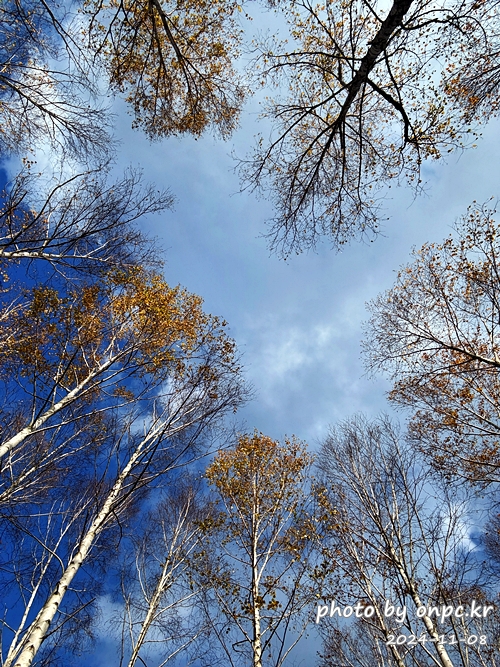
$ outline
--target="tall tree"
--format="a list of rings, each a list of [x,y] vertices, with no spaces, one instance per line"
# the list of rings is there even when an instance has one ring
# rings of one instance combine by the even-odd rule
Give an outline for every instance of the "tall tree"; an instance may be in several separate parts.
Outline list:
[[[179,288],[170,288],[162,278],[136,266],[128,272],[113,271],[97,284],[72,286],[63,294],[50,287],[35,288],[24,306],[3,323],[6,331],[0,360],[5,390],[11,401],[3,410],[4,424],[0,446],[3,469],[0,502],[12,502],[14,495],[25,493],[61,455],[64,460],[74,447],[78,448],[80,428],[103,413],[135,405],[148,409],[166,382],[186,400],[204,400],[206,395],[193,393],[197,387],[214,383],[213,401],[228,405],[237,395],[239,367],[234,359],[235,345],[224,333],[225,323],[203,313],[200,298]],[[228,379],[227,396],[221,395],[216,388],[223,375]],[[17,335],[8,337],[10,326]]]
[[[94,505],[97,488],[89,472],[96,451],[109,443],[109,428],[101,421],[99,427],[80,434],[81,446],[71,457],[72,474],[62,474],[61,466],[55,466],[50,477],[45,476],[29,502],[25,496],[23,506],[3,504],[0,510],[0,538],[2,542],[2,551],[0,559],[0,606],[2,618],[0,625],[1,665],[9,659],[11,651],[17,646],[27,628],[37,613],[40,604],[60,578],[62,561],[77,539]],[[92,553],[92,568],[84,571],[77,585],[68,591],[66,603],[51,627],[37,663],[48,666],[62,645],[67,652],[80,650],[93,638],[94,620],[99,611],[96,602],[102,591],[106,570],[102,564],[112,561],[119,537],[116,530],[108,530],[107,541]]]
[[[305,630],[303,614],[312,597],[309,577],[314,543],[314,521],[308,510],[307,481],[311,459],[302,443],[292,439],[282,444],[256,432],[252,435],[241,435],[234,448],[220,452],[207,469],[206,476],[216,495],[218,509],[202,523],[205,539],[196,562],[196,579],[206,591],[206,610],[214,632],[230,665],[239,665],[242,658],[247,660],[255,667],[261,667],[265,663],[278,667],[283,664]]]
[[[200,541],[202,520],[206,515],[206,506],[198,484],[190,477],[178,477],[162,494],[156,507],[133,523],[131,535],[125,545],[121,575],[121,597],[123,605],[120,623],[121,645],[121,661],[126,660],[127,667],[134,667],[140,660],[143,664],[149,655],[157,656],[157,664],[161,667],[181,655],[185,664],[191,651],[191,647],[205,638],[207,627],[203,617],[196,613],[194,598],[200,593],[189,584],[193,581],[189,576],[189,562]]]
[[[30,308],[21,315],[27,333],[16,349],[14,342],[4,362],[18,387],[28,395],[28,409],[7,421],[7,441],[3,442],[2,495],[7,509],[2,518],[29,534],[25,518],[30,516],[30,502],[41,510],[54,496],[69,504],[68,488],[73,487],[79,497],[76,506],[83,508],[71,539],[62,544],[32,538],[33,549],[53,553],[57,570],[44,587],[30,579],[27,584],[29,608],[14,634],[3,664],[28,667],[57,619],[64,615],[63,602],[77,574],[113,528],[126,520],[127,514],[165,474],[203,455],[203,439],[228,411],[237,409],[245,395],[233,343],[224,332],[224,324],[202,312],[200,299],[177,288],[169,288],[159,276],[143,274],[137,267],[128,274],[117,271],[102,283],[63,298],[50,289],[36,290]],[[84,430],[92,417],[101,437],[95,438]],[[59,510],[59,516],[73,522],[73,515]],[[16,621],[4,620],[5,628],[16,628]],[[40,489],[39,480],[43,479],[46,485]]]
[[[456,233],[441,244],[426,244],[414,254],[414,261],[400,270],[394,286],[369,304],[372,316],[368,324],[364,348],[368,367],[373,371],[384,371],[394,382],[389,398],[398,406],[410,409],[413,414],[409,431],[419,448],[443,470],[459,474],[473,481],[486,483],[499,480],[500,392],[499,376],[500,358],[499,228],[494,219],[495,211],[483,206],[473,205],[456,228]]]
[[[333,609],[332,625],[343,613],[343,608],[349,606],[351,616],[358,605],[359,632],[369,633],[368,647],[355,642],[356,633],[344,633],[342,624],[330,633],[326,627],[328,657],[322,665],[347,665],[357,650],[361,656],[377,654],[377,643],[382,646],[374,664],[390,664],[399,667],[414,665],[435,665],[441,667],[497,665],[500,657],[497,639],[498,609],[489,602],[486,572],[468,539],[470,531],[477,523],[460,490],[436,480],[417,454],[408,448],[397,429],[387,418],[374,423],[357,416],[333,430],[322,446],[319,462],[328,499],[335,509],[336,527],[330,534],[329,547],[336,567],[326,605],[318,607],[318,619],[327,626]],[[407,637],[403,642],[396,640],[400,636]],[[482,612],[489,605],[488,613]]]
[[[471,143],[471,124],[476,117],[462,83],[470,61],[469,46],[486,55],[495,48],[498,32],[498,5],[494,2],[448,1],[440,4],[426,0],[394,0],[390,4],[361,0],[331,0],[318,4],[305,0],[279,4],[290,26],[290,39],[281,43],[272,37],[262,42],[254,69],[259,80],[278,84],[277,96],[268,100],[263,116],[271,119],[275,128],[269,141],[261,137],[252,157],[241,163],[245,185],[269,194],[277,209],[268,235],[273,248],[285,254],[313,247],[323,236],[337,248],[352,238],[375,235],[379,227],[381,201],[391,184],[405,180],[418,192],[421,187],[420,169],[423,161]],[[496,112],[494,93],[490,105],[484,108],[484,119]]]

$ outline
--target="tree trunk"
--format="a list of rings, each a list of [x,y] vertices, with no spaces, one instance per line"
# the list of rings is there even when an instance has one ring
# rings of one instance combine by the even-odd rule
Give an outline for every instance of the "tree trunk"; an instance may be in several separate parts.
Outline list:
[[[67,590],[88,554],[95,541],[104,528],[106,522],[115,511],[117,501],[125,481],[131,472],[135,464],[144,451],[149,441],[153,439],[155,431],[150,436],[143,439],[118,477],[102,508],[92,523],[88,531],[81,541],[77,551],[72,558],[56,586],[30,627],[21,645],[22,649],[14,664],[13,662],[18,651],[10,651],[3,667],[30,667],[30,666],[46,635],[50,625],[62,601]]]
[[[70,391],[62,398],[31,424],[24,428],[0,446],[0,460],[28,437],[44,425],[49,419],[78,398],[85,390],[88,384],[101,373],[109,368],[112,364],[116,362],[118,357],[114,356],[103,364],[98,366],[95,370],[89,373],[87,377]]]
[[[159,606],[161,596],[167,587],[167,582],[172,573],[169,569],[171,565],[170,559],[167,559],[162,569],[162,572],[150,601],[139,635],[135,644],[130,659],[128,663],[128,667],[133,667],[136,663],[140,650],[145,640],[147,634],[154,619],[154,617]]]

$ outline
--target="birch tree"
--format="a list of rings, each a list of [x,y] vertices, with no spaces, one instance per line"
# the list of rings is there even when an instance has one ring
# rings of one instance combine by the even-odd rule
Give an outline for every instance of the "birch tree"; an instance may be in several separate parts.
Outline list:
[[[304,617],[305,607],[312,597],[308,577],[312,561],[315,523],[309,511],[306,487],[311,459],[303,444],[293,439],[282,444],[256,432],[252,435],[241,435],[234,448],[220,452],[207,469],[206,476],[218,499],[219,508],[204,523],[205,540],[195,562],[196,579],[206,591],[205,606],[212,630],[229,664],[238,665],[243,658],[256,667],[266,664],[279,666],[283,664],[304,632],[307,621]]]
[[[224,337],[220,321],[205,315],[201,309],[201,299],[178,288],[170,288],[160,276],[149,273],[137,266],[128,272],[112,272],[98,284],[70,286],[65,294],[49,287],[34,288],[24,307],[12,315],[13,324],[5,322],[5,327],[13,326],[17,336],[4,345],[1,361],[6,385],[6,395],[16,396],[16,403],[7,409],[0,451],[0,456],[4,461],[4,472],[11,480],[3,490],[10,498],[15,487],[26,474],[38,471],[59,452],[59,444],[49,449],[42,447],[43,456],[35,455],[36,463],[24,464],[24,456],[32,461],[31,443],[35,444],[39,434],[46,446],[50,429],[57,429],[60,437],[78,426],[78,421],[85,416],[152,397],[161,385],[169,379],[173,371],[182,372],[182,357],[195,359],[207,345],[227,363],[234,351],[232,343]],[[20,463],[24,472],[20,476],[14,472]]]
[[[71,287],[65,296],[50,288],[35,288],[27,306],[14,315],[16,338],[5,344],[1,358],[6,394],[11,399],[4,409],[4,424],[0,452],[3,462],[1,480],[0,503],[11,503],[32,490],[60,459],[66,467],[66,459],[80,449],[80,430],[99,423],[99,414],[136,405],[148,405],[165,383],[182,376],[183,384],[179,387],[180,397],[198,396],[199,387],[214,383],[213,401],[236,401],[239,367],[234,360],[235,344],[223,333],[227,323],[203,313],[201,299],[178,287],[172,288],[159,276],[134,266],[128,273],[113,273],[96,285]],[[227,397],[221,396],[216,386],[223,376],[227,379]]]
[[[60,577],[61,560],[72,541],[76,540],[90,508],[94,502],[91,480],[82,473],[75,473],[70,480],[52,475],[50,484],[45,483],[31,504],[25,503],[22,512],[18,509],[3,506],[0,512],[0,538],[2,542],[2,552],[0,560],[0,607],[1,615],[0,630],[1,664],[9,659],[8,647],[17,645],[36,613],[40,600],[49,594],[51,588]],[[75,589],[70,592],[68,603],[51,628],[44,650],[39,656],[41,665],[50,664],[57,647],[64,645],[66,651],[79,651],[93,636],[94,619],[98,611],[96,601],[103,586],[98,584],[99,557],[112,558],[117,536],[108,535],[108,548],[102,548],[100,554],[93,559],[93,572],[86,572]],[[75,456],[72,463],[80,467],[85,457]],[[103,445],[102,434],[97,443]]]
[[[332,0],[317,4],[301,0],[279,4],[289,25],[289,34],[283,42],[273,36],[259,41],[252,69],[258,82],[277,86],[275,96],[268,96],[263,113],[273,126],[270,138],[261,136],[252,155],[241,163],[243,184],[269,197],[275,206],[275,217],[271,220],[268,238],[273,249],[284,254],[309,249],[324,238],[336,249],[353,238],[373,238],[379,229],[382,201],[391,185],[405,180],[417,194],[421,188],[421,165],[427,159],[439,159],[452,150],[471,145],[477,123],[494,115],[497,107],[495,83],[480,114],[474,91],[474,72],[482,66],[486,77],[494,79],[488,54],[496,53],[499,18],[496,2],[431,2],[427,0],[395,0],[389,4],[368,1]]]
[[[226,413],[236,409],[245,397],[233,343],[225,334],[223,325],[216,319],[203,314],[199,298],[168,288],[157,276],[146,282],[136,273],[131,286],[124,275],[115,276],[114,284],[119,290],[108,312],[111,322],[124,316],[120,344],[133,340],[140,346],[126,352],[122,378],[127,383],[120,388],[116,371],[107,377],[114,389],[109,395],[104,384],[93,388],[89,410],[96,412],[95,395],[102,392],[109,401],[113,395],[127,399],[101,407],[103,442],[100,446],[87,447],[82,455],[91,458],[82,470],[89,479],[80,494],[79,506],[86,508],[73,541],[55,556],[59,567],[58,578],[53,579],[47,595],[36,592],[25,625],[18,627],[4,658],[5,667],[30,665],[64,608],[65,595],[75,593],[74,579],[112,529],[126,520],[127,514],[168,473],[204,454],[204,439]],[[92,333],[93,344],[108,328],[98,326],[104,310],[91,301],[87,302],[89,313],[96,313],[97,322],[88,316],[79,321],[80,342],[84,341],[84,332]],[[74,481],[70,466],[79,463],[65,442],[61,442],[61,450],[47,451],[47,457],[55,456],[66,466],[59,472],[69,484]],[[97,346],[83,354],[68,355],[72,362],[67,368],[67,381],[78,377],[80,360],[99,357],[100,348],[108,359],[109,352]],[[13,445],[11,439],[9,453],[17,451],[21,443]],[[63,421],[75,422],[72,414]],[[54,352],[51,344],[44,352]],[[51,357],[43,360],[49,366]]]
[[[167,192],[143,185],[140,172],[129,169],[120,180],[111,181],[103,168],[82,172],[54,183],[32,173],[33,169],[29,165],[14,177],[3,194],[0,212],[0,265],[9,274],[8,267],[15,263],[46,263],[47,267],[64,274],[65,278],[73,278],[79,273],[96,276],[100,272],[110,271],[110,267],[125,269],[134,264],[147,264],[151,266],[158,262],[152,245],[138,229],[138,221],[149,214],[161,212],[172,206],[173,197]]]
[[[392,666],[433,665],[444,667],[499,664],[499,647],[495,628],[498,622],[498,609],[488,598],[492,591],[483,566],[470,542],[470,532],[477,522],[460,491],[433,478],[421,459],[402,441],[397,429],[386,419],[371,423],[358,416],[335,428],[324,443],[319,458],[319,463],[330,502],[336,511],[336,529],[330,533],[329,547],[338,574],[332,577],[328,597],[339,607],[360,603],[362,611],[372,608],[368,616],[361,617],[359,632],[368,632],[372,639],[371,651],[379,651],[378,664],[384,664],[384,655]],[[345,662],[349,656],[349,638],[346,634],[347,647],[338,641],[329,641],[330,650],[335,647]],[[454,611],[446,615],[436,611],[444,608]],[[336,664],[336,655],[332,653],[328,664]],[[325,624],[331,608],[329,604],[324,619]],[[397,636],[405,636],[405,642],[396,641]],[[482,614],[477,614],[478,604]]]
[[[459,475],[480,484],[498,481],[500,424],[499,347],[499,324],[500,320],[498,267],[500,252],[495,211],[487,205],[473,205],[456,227],[456,231],[441,244],[426,244],[414,254],[412,262],[400,270],[393,287],[368,305],[372,315],[368,324],[364,350],[369,370],[385,372],[394,383],[388,398],[396,405],[411,410],[410,434],[423,453],[443,471]]]
[[[207,628],[202,616],[196,612],[195,598],[200,593],[191,584],[189,562],[199,544],[201,533],[201,523],[206,513],[203,496],[196,481],[188,477],[180,477],[163,492],[156,507],[132,525],[133,531],[130,536],[131,548],[126,548],[120,577],[122,594],[117,599],[123,603],[123,613],[119,621],[121,640],[121,661],[129,667],[134,667],[139,659],[143,662],[156,657],[156,664],[161,667],[181,655],[185,664],[195,645],[195,655],[200,652],[200,640],[205,638]]]

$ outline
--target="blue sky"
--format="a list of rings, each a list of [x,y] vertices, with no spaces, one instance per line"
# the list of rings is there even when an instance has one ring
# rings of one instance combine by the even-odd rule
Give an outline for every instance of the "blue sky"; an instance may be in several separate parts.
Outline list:
[[[398,267],[410,260],[411,249],[429,241],[440,242],[450,231],[453,223],[474,199],[480,202],[500,195],[497,171],[500,131],[499,122],[489,123],[476,149],[450,156],[447,164],[425,164],[423,174],[427,187],[426,194],[415,200],[407,187],[393,188],[386,204],[387,219],[380,235],[373,243],[354,243],[335,254],[326,243],[314,252],[291,257],[286,262],[270,254],[264,237],[266,220],[273,215],[269,205],[248,192],[240,193],[232,152],[242,157],[251,149],[253,137],[260,127],[257,117],[258,101],[252,100],[243,113],[239,130],[227,143],[209,136],[196,140],[189,137],[175,138],[151,144],[140,131],[131,130],[131,119],[123,102],[115,101],[116,137],[120,143],[114,169],[118,175],[129,165],[142,167],[145,180],[172,191],[176,198],[175,208],[145,221],[144,232],[157,238],[164,250],[165,274],[171,285],[179,283],[204,298],[206,310],[227,320],[242,356],[246,376],[254,388],[255,397],[238,415],[247,430],[257,429],[277,439],[293,433],[316,449],[331,425],[360,411],[372,417],[390,409],[384,396],[389,384],[382,378],[367,378],[359,355],[363,321],[367,319],[366,302],[392,286]],[[117,646],[110,640],[108,627],[101,623],[100,665],[113,663]],[[296,657],[305,659],[313,641],[300,645]],[[103,618],[110,616],[110,608],[103,608]],[[93,665],[84,657],[81,664]],[[46,161],[40,154],[40,166]]]
[[[424,164],[427,193],[415,200],[408,187],[393,188],[387,203],[387,216],[382,235],[372,243],[353,243],[338,255],[325,244],[316,252],[292,257],[286,262],[270,255],[264,238],[265,222],[273,213],[269,205],[249,193],[238,194],[239,184],[231,152],[241,155],[250,149],[256,125],[255,117],[243,115],[241,129],[226,143],[207,137],[197,140],[182,138],[150,144],[141,133],[131,130],[125,107],[118,102],[116,132],[120,141],[118,171],[130,163],[143,167],[145,180],[170,188],[177,199],[174,210],[149,219],[147,229],[165,249],[165,274],[170,283],[179,283],[204,297],[207,311],[225,318],[242,354],[247,376],[254,387],[256,396],[239,414],[249,430],[256,428],[276,439],[293,433],[316,449],[331,425],[361,410],[372,417],[390,409],[384,395],[389,386],[383,378],[367,378],[359,355],[363,321],[367,320],[366,302],[392,286],[398,267],[409,261],[412,248],[429,241],[441,242],[451,231],[452,225],[474,200],[483,201],[500,193],[497,172],[497,153],[500,147],[500,125],[494,122],[487,127],[477,148],[449,158],[448,164]],[[297,665],[309,665],[321,647],[312,625],[310,638],[300,643],[293,655]],[[101,635],[98,654],[102,666],[112,660],[116,650],[113,642]]]
[[[419,247],[426,241],[440,242],[451,230],[451,226],[473,200],[484,201],[500,192],[496,170],[499,127],[494,121],[485,130],[477,148],[450,157],[447,164],[424,164],[426,194],[414,200],[412,192],[404,186],[392,189],[386,205],[388,219],[383,226],[383,234],[372,243],[353,243],[338,254],[324,244],[317,252],[293,256],[286,262],[270,254],[264,237],[266,220],[273,214],[270,205],[247,192],[241,193],[231,152],[243,157],[250,148],[258,124],[255,101],[242,117],[241,127],[227,143],[209,136],[196,140],[184,136],[152,144],[139,132],[133,130],[123,102],[115,104],[117,137],[120,142],[117,171],[130,164],[142,167],[146,180],[170,189],[177,199],[174,210],[148,219],[147,232],[156,236],[164,251],[166,277],[171,284],[179,283],[204,297],[207,311],[225,318],[242,354],[247,377],[255,388],[255,398],[239,415],[249,430],[256,428],[277,439],[293,433],[316,448],[331,424],[360,410],[372,416],[389,409],[385,397],[387,381],[367,378],[360,358],[361,324],[368,317],[364,303],[392,285],[398,267],[409,260],[412,247]]]

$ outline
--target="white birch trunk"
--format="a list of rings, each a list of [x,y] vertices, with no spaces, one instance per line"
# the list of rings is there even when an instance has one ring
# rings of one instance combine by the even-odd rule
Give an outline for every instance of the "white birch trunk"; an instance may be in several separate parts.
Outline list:
[[[166,560],[160,577],[150,601],[147,612],[142,624],[141,629],[134,646],[128,665],[128,667],[134,667],[141,649],[159,606],[161,596],[166,590],[168,581],[171,576],[170,568],[171,564],[169,560]]]
[[[440,660],[443,667],[454,667],[453,663],[450,658],[443,644],[439,643],[439,635],[435,625],[431,618],[425,613],[421,618],[427,630],[433,641]],[[404,582],[417,609],[424,606],[421,601],[413,581],[409,578],[394,549],[391,547],[390,552],[394,562],[399,570]]]
[[[185,541],[186,533],[182,533],[184,523],[187,519],[189,504],[184,509],[184,514],[180,516],[176,526],[175,534],[172,538],[166,558],[162,568],[160,576],[150,599],[146,600],[148,604],[147,612],[142,622],[141,628],[137,639],[133,645],[133,649],[127,667],[134,667],[138,658],[140,650],[145,642],[147,634],[154,621],[160,605],[162,595],[167,591],[171,584],[176,570],[180,562],[188,558],[193,547],[189,548],[186,554],[179,559],[177,554]],[[198,529],[190,533],[187,541],[192,538]],[[194,594],[189,594],[184,600],[188,599]]]
[[[253,655],[253,667],[262,667],[262,661],[261,657],[262,653],[261,637],[260,618],[260,611],[258,606],[254,603],[253,623],[254,627]]]
[[[154,433],[142,440],[127,464],[118,477],[102,508],[94,520],[53,591],[31,625],[21,645],[22,649],[14,663],[14,656],[8,657],[3,667],[29,667],[44,639],[51,623],[57,612],[67,590],[88,554],[96,539],[102,531],[107,520],[113,513],[115,503],[119,496],[125,481],[150,440],[154,438]]]
[[[99,374],[108,369],[111,365],[117,361],[118,357],[113,357],[90,373],[87,377],[70,391],[61,399],[53,405],[31,424],[24,428],[0,446],[0,460],[28,437],[44,425],[49,419],[78,398],[83,392],[89,383],[96,378]]]
[[[253,606],[253,640],[252,644],[253,652],[253,667],[262,667],[262,648],[261,633],[259,599],[259,584],[260,576],[258,568],[258,553],[259,521],[258,517],[259,513],[258,494],[257,482],[254,475],[253,482],[253,488],[254,504],[252,522],[252,527],[253,533],[252,538],[252,584]]]

